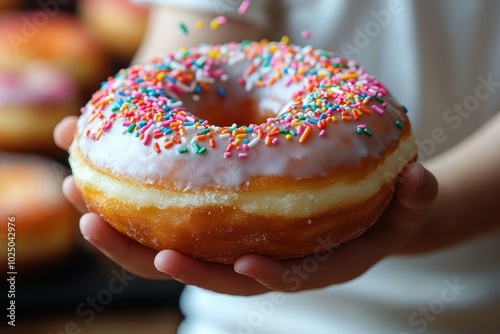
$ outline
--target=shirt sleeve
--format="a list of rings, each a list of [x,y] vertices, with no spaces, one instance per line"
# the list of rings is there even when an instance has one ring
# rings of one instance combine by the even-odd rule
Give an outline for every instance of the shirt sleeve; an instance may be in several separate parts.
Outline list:
[[[253,0],[249,1],[250,5],[246,11],[241,15],[238,10],[244,0],[184,0],[180,1],[176,0],[132,0],[130,1],[143,4],[158,5],[165,5],[188,9],[209,13],[213,13],[214,17],[222,15],[232,19],[235,19],[264,27],[268,26],[269,22],[269,15],[266,6],[265,0]]]

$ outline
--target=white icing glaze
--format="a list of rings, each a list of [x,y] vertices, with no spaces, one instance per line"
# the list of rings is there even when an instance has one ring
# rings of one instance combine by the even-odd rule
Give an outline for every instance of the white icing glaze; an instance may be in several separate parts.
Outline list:
[[[198,130],[188,126],[184,136],[178,135],[182,142],[169,149],[163,149],[163,138],[152,140],[145,145],[142,140],[127,131],[120,116],[97,140],[88,137],[94,136],[99,125],[115,113],[112,109],[118,98],[118,94],[100,111],[105,118],[94,117],[89,123],[95,109],[93,102],[86,105],[78,122],[78,136],[73,145],[78,147],[85,157],[98,167],[110,170],[117,175],[131,176],[150,184],[157,180],[173,181],[177,189],[198,189],[208,185],[225,188],[235,188],[247,184],[252,176],[290,176],[296,179],[330,175],[335,168],[343,165],[360,164],[366,159],[380,159],[388,147],[394,146],[400,139],[402,131],[395,125],[396,119],[408,126],[406,115],[388,92],[380,84],[379,89],[387,105],[384,109],[382,103],[373,99],[367,107],[375,105],[384,110],[383,114],[373,111],[371,115],[363,114],[359,120],[342,121],[339,111],[336,115],[337,121],[327,122],[324,133],[313,125],[311,132],[303,144],[299,142],[300,134],[287,140],[284,135],[277,136],[279,143],[275,145],[266,145],[265,138],[252,142],[257,136],[256,132],[249,134],[248,139],[251,143],[248,151],[233,149],[231,158],[224,157],[229,140],[214,131],[213,138],[218,146],[210,148],[207,140],[198,143],[208,149],[202,154],[195,154],[193,146]],[[241,52],[230,52],[228,64],[213,65],[211,71],[222,69],[229,80],[207,78],[214,85],[209,93],[202,95],[199,102],[192,100],[193,93],[185,93],[181,97],[188,111],[196,109],[196,103],[207,103],[221,99],[216,92],[218,87],[225,87],[228,100],[249,96],[258,101],[260,108],[270,109],[277,114],[286,113],[294,92],[302,87],[306,79],[294,85],[286,86],[286,81],[290,76],[286,74],[273,85],[262,88],[253,88],[249,93],[236,82],[248,66],[249,61],[241,60]],[[367,81],[374,85],[378,83],[350,60],[346,66],[351,73],[357,73],[358,82]],[[108,83],[104,90],[110,85],[116,90],[125,84],[125,73],[120,73],[115,80]],[[179,53],[171,56],[176,59],[172,67],[185,71],[190,71],[180,63],[183,57]],[[373,135],[355,133],[358,125],[366,126]],[[193,50],[206,55],[213,49],[209,45]],[[301,99],[304,105],[310,102],[311,94],[306,92]],[[275,124],[280,128],[297,129],[288,123]],[[141,68],[145,71],[154,71],[154,65],[146,64]],[[291,46],[299,55],[310,51]],[[153,146],[155,142],[160,143],[161,153],[156,153]],[[181,154],[177,151],[179,147],[186,147],[189,153]],[[322,70],[320,64],[309,64],[309,68]],[[244,159],[237,157],[241,151],[249,155]],[[225,48],[231,49],[232,45],[219,47],[222,54]],[[343,92],[341,87],[332,87],[333,91]],[[173,64],[167,56],[164,63]],[[246,87],[251,82],[247,77]],[[152,127],[145,132],[152,133]],[[347,73],[343,70],[339,75]]]

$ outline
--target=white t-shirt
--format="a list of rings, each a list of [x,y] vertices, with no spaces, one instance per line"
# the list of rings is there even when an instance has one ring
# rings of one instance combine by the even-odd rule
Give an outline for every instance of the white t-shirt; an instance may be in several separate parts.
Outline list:
[[[269,28],[269,39],[278,39],[285,34],[296,44],[332,50],[345,57],[357,59],[369,73],[376,75],[409,110],[422,160],[444,151],[475,131],[500,109],[500,1],[436,0],[379,0],[375,1],[331,0],[253,0],[249,11],[241,17],[236,11],[241,0],[155,0],[160,3],[194,8],[232,17],[238,16]],[[383,260],[362,276],[348,283],[314,291],[290,294],[270,293],[253,297],[239,297],[223,295],[192,287],[185,288],[180,304],[186,318],[178,331],[183,334],[221,333],[329,333],[500,333],[500,233],[439,252],[415,257],[393,257]],[[312,38],[301,38],[301,31],[310,31]]]

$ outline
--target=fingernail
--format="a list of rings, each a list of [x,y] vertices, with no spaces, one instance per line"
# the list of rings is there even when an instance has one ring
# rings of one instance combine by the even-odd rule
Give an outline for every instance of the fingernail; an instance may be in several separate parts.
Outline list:
[[[243,275],[253,278],[258,278],[259,276],[257,272],[252,269],[247,268],[240,270],[239,271],[236,267],[235,270],[235,271],[240,274]]]
[[[402,174],[402,176],[406,178],[412,175],[418,176],[418,180],[420,181],[423,179],[424,175],[424,170],[423,166],[419,163],[411,163],[406,166],[401,174]]]
[[[184,276],[179,273],[175,271],[165,271],[164,273],[168,275],[174,279],[177,280],[182,280]]]

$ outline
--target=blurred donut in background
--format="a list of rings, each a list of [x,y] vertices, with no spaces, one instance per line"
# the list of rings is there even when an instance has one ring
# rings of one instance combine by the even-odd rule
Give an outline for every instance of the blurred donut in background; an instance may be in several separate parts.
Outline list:
[[[0,15],[0,72],[8,71],[17,68],[21,68],[33,61],[42,62],[60,69],[69,74],[80,85],[87,91],[92,91],[99,87],[100,82],[105,78],[109,71],[107,56],[89,30],[77,19],[73,15],[60,11],[38,10],[34,11],[9,13]]]
[[[63,118],[68,115],[78,113],[80,101],[77,87],[74,81],[69,75],[57,68],[39,63],[32,62],[21,69],[5,70],[0,73],[0,149],[11,151],[24,151],[48,153],[56,148],[52,135],[55,125]]]
[[[61,188],[62,181],[67,171],[66,168],[57,163],[37,156],[8,154],[0,153],[0,243],[6,247],[0,247],[0,264],[6,268],[8,243],[14,241],[16,270],[29,271],[39,268],[45,268],[49,265],[55,264],[71,255],[77,244],[78,215],[70,203],[64,198]]]
[[[141,42],[147,26],[148,18],[148,11],[147,7],[136,4],[129,0],[80,0],[77,5],[79,14],[83,21],[94,34],[104,48],[112,55],[124,61],[129,62],[133,57]]]
[[[0,0],[0,11],[9,10],[11,10],[20,7],[25,2],[22,0]]]

